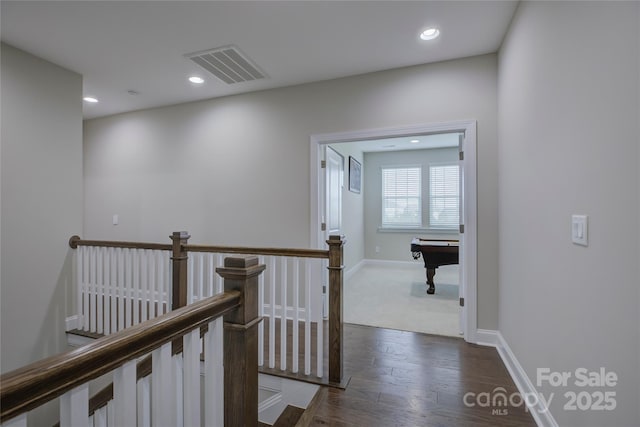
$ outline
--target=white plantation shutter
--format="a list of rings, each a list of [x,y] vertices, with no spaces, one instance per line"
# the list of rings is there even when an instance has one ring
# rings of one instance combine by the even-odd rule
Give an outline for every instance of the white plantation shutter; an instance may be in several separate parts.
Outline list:
[[[421,202],[421,167],[404,167],[402,168],[383,168],[382,171],[382,227],[397,226],[419,227],[422,225]]]
[[[430,170],[429,221],[430,228],[447,229],[457,229],[459,225],[459,165],[439,165],[437,166],[430,166]]]

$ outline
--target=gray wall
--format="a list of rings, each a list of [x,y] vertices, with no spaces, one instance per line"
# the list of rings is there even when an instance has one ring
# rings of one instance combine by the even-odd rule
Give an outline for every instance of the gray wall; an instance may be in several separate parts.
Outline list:
[[[564,426],[623,426],[640,425],[639,284],[639,133],[639,3],[581,2],[525,2],[520,5],[499,56],[500,272],[500,331],[535,385],[537,368],[574,372],[580,366],[594,371],[602,367],[617,373],[619,381],[615,388],[539,387],[545,395],[556,393],[551,409],[558,424]],[[616,391],[617,407],[615,411],[565,411],[564,391]],[[572,214],[589,214],[589,247],[572,245],[570,235]]]
[[[352,156],[363,165],[363,153],[353,143],[340,143],[330,145],[334,150],[343,156],[344,160],[344,185],[342,195],[342,220],[343,234],[348,237],[347,243],[344,247],[344,264],[346,273],[364,259],[364,223],[363,219],[364,215],[364,193],[365,187],[363,183],[360,194],[349,191],[349,157]]]
[[[376,73],[360,76],[129,113],[85,122],[84,145],[85,185],[85,232],[87,238],[136,240],[166,242],[169,231],[184,229],[190,231],[195,242],[237,245],[308,246],[310,233],[309,166],[309,137],[314,134],[340,132],[467,119],[478,119],[478,167],[479,327],[497,329],[497,59],[494,54]],[[112,226],[112,214],[120,214],[120,225]]]
[[[423,194],[427,194],[429,183],[429,163],[446,163],[458,161],[458,148],[441,148],[439,149],[411,150],[391,152],[377,152],[365,153],[365,169],[364,173],[365,189],[365,258],[370,259],[405,261],[412,261],[409,244],[412,237],[435,238],[458,238],[457,232],[440,234],[425,231],[401,232],[380,231],[382,211],[382,183],[381,168],[387,166],[422,166],[422,183]],[[423,218],[423,224],[425,228],[428,220],[428,198],[423,198],[422,208]],[[376,245],[381,250],[376,253]]]
[[[82,233],[82,81],[81,76],[2,43],[1,48],[1,154],[1,251],[1,307],[0,312],[1,334],[1,371],[6,372],[42,358],[66,350],[65,318],[70,312],[70,250],[67,242],[70,236]],[[29,415],[34,425],[45,425],[40,414]]]

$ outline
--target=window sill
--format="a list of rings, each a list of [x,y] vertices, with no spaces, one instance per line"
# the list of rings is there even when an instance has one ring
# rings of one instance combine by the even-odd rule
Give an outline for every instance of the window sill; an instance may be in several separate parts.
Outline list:
[[[378,227],[377,230],[380,233],[401,233],[424,234],[459,234],[457,229],[435,229],[420,227]]]

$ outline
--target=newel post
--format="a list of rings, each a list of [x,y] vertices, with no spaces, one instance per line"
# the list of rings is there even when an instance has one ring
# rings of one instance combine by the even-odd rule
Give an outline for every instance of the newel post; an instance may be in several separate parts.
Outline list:
[[[173,241],[172,248],[172,269],[173,273],[172,278],[172,305],[171,309],[174,310],[187,305],[187,283],[188,253],[185,246],[191,236],[184,230],[179,232],[173,232],[170,237]]]
[[[258,264],[258,258],[254,256],[235,256],[225,258],[224,267],[220,267],[215,270],[224,280],[224,291],[237,290],[243,294],[242,305],[234,311],[224,315],[224,354],[223,358],[224,370],[224,426],[231,427],[258,426],[258,324],[262,319],[258,314],[258,278],[267,266]]]
[[[343,247],[346,242],[343,236],[335,235],[331,235],[326,242],[329,246],[329,328],[329,346],[328,350],[329,360],[329,381],[333,383],[341,383],[343,375],[343,267]]]

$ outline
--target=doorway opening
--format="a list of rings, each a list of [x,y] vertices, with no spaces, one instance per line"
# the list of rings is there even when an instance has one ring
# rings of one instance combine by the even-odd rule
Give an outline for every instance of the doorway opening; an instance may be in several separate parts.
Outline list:
[[[462,335],[468,342],[476,342],[476,193],[475,170],[476,142],[475,121],[463,121],[396,128],[318,135],[311,136],[311,240],[313,247],[322,247],[328,234],[346,234],[345,261],[344,320],[349,322],[445,335]],[[425,266],[421,260],[412,260],[410,245],[414,237],[437,240],[459,241],[459,263],[439,266],[435,278],[436,292],[432,295],[427,294]],[[458,192],[455,204],[451,194],[438,193],[433,186],[437,178],[445,175],[451,178],[455,172]],[[419,193],[416,199],[403,187],[398,194],[388,193],[386,201],[382,188],[386,179],[388,184],[402,187],[409,182],[417,183]],[[340,165],[342,169],[340,188],[345,193],[336,198],[336,171]]]

